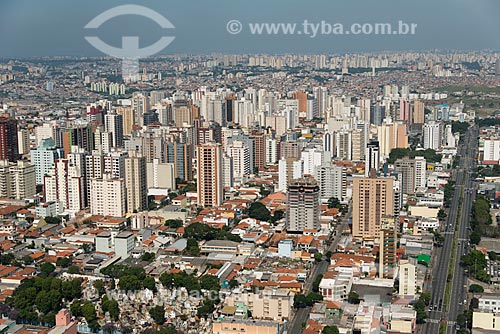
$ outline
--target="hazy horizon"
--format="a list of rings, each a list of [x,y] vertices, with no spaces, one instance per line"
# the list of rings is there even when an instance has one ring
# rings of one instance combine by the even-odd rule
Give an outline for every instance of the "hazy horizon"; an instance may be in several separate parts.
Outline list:
[[[180,2],[167,0],[124,1],[118,0],[101,1],[95,0],[80,1],[48,0],[1,0],[0,8],[0,58],[32,58],[54,56],[105,56],[83,39],[88,35],[96,35],[110,45],[120,46],[122,36],[139,36],[141,47],[150,45],[165,35],[175,36],[175,41],[159,54],[192,54],[201,55],[214,53],[231,54],[330,54],[414,51],[418,52],[435,50],[462,51],[500,50],[500,41],[497,37],[500,30],[500,22],[497,17],[500,10],[500,2],[493,0],[440,0],[438,4],[430,0],[407,2],[392,0],[358,0],[335,3],[325,0],[319,0],[307,3],[297,0],[288,0],[237,2],[231,0],[203,1],[189,0]],[[245,30],[236,36],[226,32],[226,23],[231,20],[241,21],[244,26],[249,23],[300,23],[305,20],[316,22],[324,21],[348,25],[354,23],[376,23],[387,22],[395,24],[400,20],[418,25],[415,35],[319,36],[314,37],[295,35],[256,36]],[[163,30],[154,22],[136,15],[130,15],[114,18],[93,32],[83,28],[89,21],[107,9],[124,4],[138,4],[151,8],[170,20],[176,28]]]

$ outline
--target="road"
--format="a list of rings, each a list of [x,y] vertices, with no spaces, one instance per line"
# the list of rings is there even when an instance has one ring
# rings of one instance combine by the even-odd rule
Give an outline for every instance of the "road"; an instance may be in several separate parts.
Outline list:
[[[293,334],[302,332],[302,323],[308,320],[311,307],[307,307],[305,308],[301,308],[297,310],[293,318],[287,327],[287,333]],[[312,284],[317,276],[326,272],[330,262],[328,258],[318,263],[314,263],[310,274],[304,283],[303,294],[308,294],[312,288]],[[335,237],[325,253],[329,251],[333,252],[335,251],[345,229],[351,223],[352,207],[350,204],[348,212],[340,222],[335,231]]]
[[[444,234],[445,240],[442,247],[437,249],[437,260],[434,264],[432,286],[430,287],[432,308],[429,312],[429,317],[423,326],[421,333],[439,333],[440,321],[446,321],[447,328],[445,333],[456,333],[455,322],[457,315],[463,311],[463,302],[466,297],[465,274],[459,263],[461,257],[466,250],[469,238],[469,234],[470,212],[475,192],[470,190],[473,186],[471,174],[475,167],[477,127],[470,127],[459,147],[458,151],[461,157],[459,165],[454,173],[455,187],[454,196],[451,203]],[[452,283],[451,295],[447,311],[444,307],[446,286],[448,282]],[[456,241],[454,261],[454,271],[448,275],[449,264],[452,259],[453,245]],[[457,227],[456,224],[459,211],[461,216]]]

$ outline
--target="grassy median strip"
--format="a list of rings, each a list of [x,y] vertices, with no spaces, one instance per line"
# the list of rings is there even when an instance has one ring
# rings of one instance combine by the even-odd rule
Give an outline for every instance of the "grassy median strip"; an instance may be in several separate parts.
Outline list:
[[[443,310],[446,311],[448,310],[449,302],[450,302],[451,292],[453,286],[454,274],[455,262],[456,258],[457,238],[457,232],[459,231],[461,215],[463,199],[464,192],[462,187],[458,206],[458,210],[455,224],[455,228],[453,236],[452,248],[450,261],[448,269],[447,280],[443,304]]]

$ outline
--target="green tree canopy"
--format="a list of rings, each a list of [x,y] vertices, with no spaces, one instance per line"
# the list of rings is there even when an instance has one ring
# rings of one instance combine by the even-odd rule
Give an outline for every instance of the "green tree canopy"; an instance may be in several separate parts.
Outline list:
[[[260,202],[253,202],[249,207],[247,210],[247,213],[249,217],[263,221],[268,221],[272,218],[270,212],[265,205]]]
[[[149,311],[150,316],[152,317],[156,324],[161,325],[163,325],[165,322],[165,310],[163,306],[158,306],[152,307]]]

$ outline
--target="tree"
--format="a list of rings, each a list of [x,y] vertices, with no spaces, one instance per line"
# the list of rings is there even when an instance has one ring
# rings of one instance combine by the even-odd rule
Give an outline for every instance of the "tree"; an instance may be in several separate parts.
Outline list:
[[[340,201],[339,199],[335,197],[330,197],[327,204],[328,206],[328,208],[335,208],[340,209],[341,205]]]
[[[419,298],[417,302],[414,306],[414,308],[416,312],[416,322],[420,324],[424,322],[424,321],[428,316],[426,312],[426,306],[428,306],[430,302],[431,298],[431,297],[430,293],[422,293]]]
[[[322,334],[339,334],[339,332],[338,328],[334,325],[330,326],[325,326],[322,331]]]
[[[141,260],[147,262],[152,262],[155,258],[155,254],[153,253],[147,252],[142,255]]]
[[[80,272],[80,268],[77,266],[73,265],[68,268],[68,273],[71,274],[79,274]]]
[[[143,283],[137,276],[133,275],[125,275],[120,278],[118,285],[121,290],[128,291],[134,291],[141,290],[143,286]]]
[[[163,306],[159,306],[159,305],[150,309],[149,312],[150,316],[152,317],[156,324],[161,325],[165,323],[165,310]]]
[[[183,226],[183,221],[179,219],[169,219],[168,221],[167,219],[164,225],[173,228],[178,228]]]
[[[317,276],[316,276],[315,280],[313,282],[312,287],[312,291],[314,292],[318,292],[319,290],[319,285],[323,277],[323,275],[321,274]]]
[[[119,318],[119,312],[120,314],[118,302],[113,299],[109,299],[106,295],[104,295],[101,301],[101,306],[102,310],[104,313],[108,312],[111,318],[116,322]]]
[[[358,293],[354,291],[351,291],[348,295],[348,302],[351,304],[359,304],[360,302],[360,297]]]
[[[81,317],[83,314],[82,308],[82,304],[80,300],[74,300],[70,305],[70,310],[71,314],[75,317]]]
[[[41,275],[45,277],[49,276],[55,270],[55,266],[48,262],[44,262],[40,267]]]
[[[438,212],[438,215],[437,215],[440,220],[442,220],[446,219],[447,215],[444,209],[440,208]]]
[[[104,286],[104,282],[100,279],[93,282],[93,286],[96,290],[98,295],[100,296],[104,293],[105,289]]]
[[[471,234],[470,236],[470,240],[471,244],[478,245],[480,243],[481,239],[481,233],[478,231],[474,230]]]
[[[65,268],[69,267],[72,263],[72,258],[70,257],[59,257],[58,259],[57,257],[56,265],[60,267]]]
[[[265,205],[260,202],[253,202],[247,210],[247,215],[248,213],[249,217],[263,221],[268,221],[272,218],[270,212]]]
[[[156,286],[156,282],[154,278],[149,276],[145,278],[143,282],[143,287],[152,291],[155,292],[157,291]]]
[[[318,252],[314,254],[314,258],[316,262],[321,262],[323,257],[323,254],[319,252]]]
[[[30,255],[25,255],[22,260],[23,261],[25,265],[30,265],[34,263],[34,259],[29,256]]]
[[[185,251],[187,255],[196,256],[198,256],[200,253],[200,249],[198,245],[198,243],[195,238],[191,238],[187,239],[187,245]]]
[[[206,317],[210,315],[214,312],[215,308],[215,304],[216,305],[220,302],[219,300],[215,300],[205,299],[203,302],[202,306],[198,308],[197,315],[202,317]]]
[[[219,291],[220,289],[220,285],[219,280],[216,276],[210,275],[205,275],[200,278],[200,285],[202,289],[209,290]]]
[[[92,323],[93,322],[97,319],[97,314],[94,306],[91,302],[87,301],[86,301],[81,308],[83,317],[84,317],[88,324]]]
[[[0,264],[5,265],[10,265],[14,263],[15,262],[15,258],[13,254],[11,253],[7,253],[9,254],[0,254]]]
[[[45,222],[49,224],[54,224],[59,225],[61,222],[62,221],[61,218],[57,217],[53,217],[47,216],[48,217],[44,217]]]
[[[480,285],[476,284],[471,284],[469,287],[469,292],[474,293],[482,293],[484,292],[484,288]]]

